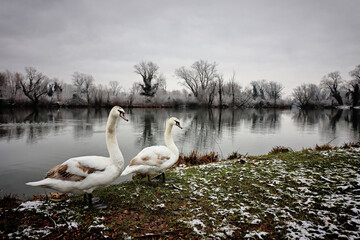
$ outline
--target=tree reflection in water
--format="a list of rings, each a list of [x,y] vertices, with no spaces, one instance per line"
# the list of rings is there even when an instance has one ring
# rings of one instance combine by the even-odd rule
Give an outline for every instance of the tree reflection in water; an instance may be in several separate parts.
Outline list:
[[[194,110],[186,109],[133,109],[129,110],[130,123],[136,136],[136,142],[132,143],[142,148],[154,145],[164,145],[163,137],[166,119],[172,116],[179,117],[185,129],[173,132],[178,148],[186,153],[194,149],[198,149],[204,152],[219,150],[224,134],[233,137],[240,131],[249,130],[250,133],[259,134],[273,134],[288,126],[282,125],[282,116],[290,114],[292,123],[301,132],[317,131],[318,134],[330,140],[336,138],[341,133],[338,127],[350,129],[353,139],[358,139],[360,131],[359,122],[359,110],[340,109],[336,110],[283,111],[273,109],[269,110],[259,109],[198,109]],[[27,143],[32,144],[45,136],[61,134],[66,126],[72,126],[72,132],[74,139],[90,138],[94,132],[94,124],[98,124],[103,127],[104,132],[109,109],[77,109],[43,110],[33,111],[29,109],[5,109],[0,112],[0,140],[7,141],[25,139]]]

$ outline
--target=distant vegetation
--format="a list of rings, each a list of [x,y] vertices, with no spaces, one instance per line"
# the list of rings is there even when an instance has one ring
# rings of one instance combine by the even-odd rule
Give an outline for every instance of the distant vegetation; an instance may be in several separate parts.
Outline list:
[[[25,67],[25,73],[5,71],[0,72],[0,104],[10,106],[36,106],[47,107],[52,106],[85,107],[91,106],[100,107],[111,106],[116,104],[129,107],[201,107],[199,106],[226,108],[226,107],[239,108],[253,107],[258,108],[288,108],[294,105],[304,109],[309,109],[340,106],[345,105],[354,107],[359,105],[360,92],[359,88],[360,82],[360,64],[348,73],[350,77],[347,81],[343,79],[338,71],[328,73],[316,84],[302,84],[293,89],[292,96],[284,99],[283,94],[284,86],[279,82],[264,80],[259,80],[251,82],[250,86],[242,86],[234,73],[230,79],[226,80],[217,68],[217,63],[200,60],[195,62],[189,67],[183,66],[175,70],[175,74],[186,89],[170,91],[166,90],[166,78],[159,70],[159,66],[152,62],[141,62],[134,66],[134,73],[141,77],[140,82],[134,82],[130,89],[124,89],[118,81],[112,81],[105,85],[97,82],[92,75],[78,72],[73,73],[71,85],[56,78],[50,78],[33,67]]]

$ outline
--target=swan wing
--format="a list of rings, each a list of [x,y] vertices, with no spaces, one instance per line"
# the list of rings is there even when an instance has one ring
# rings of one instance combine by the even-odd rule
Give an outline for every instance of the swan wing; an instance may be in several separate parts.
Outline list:
[[[73,158],[68,160],[62,164],[56,166],[49,170],[44,178],[45,179],[49,178],[54,179],[69,181],[79,181],[83,180],[90,175],[94,173],[98,173],[103,172],[108,164],[108,161],[105,160],[109,158],[94,156],[89,156],[85,157]]]
[[[132,159],[129,165],[129,166],[140,165],[157,166],[161,165],[165,162],[172,158],[174,154],[170,149],[164,146],[153,146],[144,149],[137,155]]]

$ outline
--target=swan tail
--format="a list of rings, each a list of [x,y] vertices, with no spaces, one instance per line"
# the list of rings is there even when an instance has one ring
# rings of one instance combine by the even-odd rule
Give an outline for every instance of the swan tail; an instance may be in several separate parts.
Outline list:
[[[46,181],[46,179],[42,180],[33,182],[28,182],[25,184],[31,186],[46,187],[50,187],[48,181]]]
[[[124,176],[129,174],[133,172],[133,169],[129,167],[126,167],[124,171],[122,172],[121,176]]]

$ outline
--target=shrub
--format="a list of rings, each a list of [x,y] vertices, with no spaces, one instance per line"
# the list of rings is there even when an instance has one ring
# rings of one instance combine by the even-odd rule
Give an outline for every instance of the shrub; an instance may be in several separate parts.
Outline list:
[[[273,147],[271,151],[268,153],[269,155],[274,154],[280,153],[293,152],[293,150],[291,148],[282,146],[276,146],[274,147]]]
[[[237,151],[233,152],[227,157],[227,159],[232,160],[233,159],[237,159],[242,157],[241,153],[240,155]]]
[[[331,145],[327,143],[327,144],[320,145],[320,146],[316,144],[315,149],[316,151],[320,151],[329,150],[335,149],[335,148],[331,146]]]
[[[200,153],[196,150],[193,150],[188,156],[181,154],[178,161],[175,165],[176,166],[183,164],[190,166],[195,165],[208,164],[206,163],[218,162],[219,160],[219,155],[214,152],[207,153],[203,154],[198,154]]]

